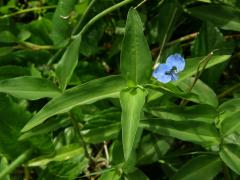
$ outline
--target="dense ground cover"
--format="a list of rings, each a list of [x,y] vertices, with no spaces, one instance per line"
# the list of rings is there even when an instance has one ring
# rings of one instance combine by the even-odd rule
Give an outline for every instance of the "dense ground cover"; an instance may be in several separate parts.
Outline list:
[[[34,179],[100,179],[104,180],[121,179],[171,179],[175,180],[238,179],[240,174],[240,81],[239,61],[240,3],[236,0],[90,0],[8,0],[0,0],[0,180],[19,179],[29,180]]]

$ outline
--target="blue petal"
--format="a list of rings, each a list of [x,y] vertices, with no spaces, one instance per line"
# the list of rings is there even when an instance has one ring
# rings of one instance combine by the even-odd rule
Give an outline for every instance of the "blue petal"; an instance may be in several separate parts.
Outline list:
[[[179,77],[178,76],[176,73],[172,72],[171,75],[171,81],[175,81],[178,80]]]
[[[167,83],[171,81],[171,75],[165,74],[168,72],[173,68],[171,67],[166,64],[160,64],[154,71],[152,75],[159,81],[165,83]]]
[[[173,68],[174,67],[176,67],[176,71],[177,73],[183,71],[183,70],[185,66],[185,59],[179,54],[174,54],[172,55],[171,55],[167,58],[166,63],[168,65]]]

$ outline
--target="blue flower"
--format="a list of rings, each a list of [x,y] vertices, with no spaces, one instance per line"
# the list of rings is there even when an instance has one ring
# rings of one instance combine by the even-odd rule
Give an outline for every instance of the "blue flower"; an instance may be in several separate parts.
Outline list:
[[[165,83],[167,83],[171,81],[176,81],[178,78],[178,73],[184,70],[185,66],[185,59],[179,54],[173,54],[168,57],[165,64],[159,64],[157,68],[154,71],[152,75],[159,81]]]

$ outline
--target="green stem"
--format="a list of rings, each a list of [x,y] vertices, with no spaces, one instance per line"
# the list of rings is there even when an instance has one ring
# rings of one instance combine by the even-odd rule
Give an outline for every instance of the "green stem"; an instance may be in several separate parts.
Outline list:
[[[86,143],[85,142],[81,134],[81,130],[79,126],[77,121],[72,113],[73,112],[69,112],[70,117],[74,130],[80,141],[79,142],[81,146],[82,144],[85,152],[86,157],[91,161],[94,162],[94,159],[92,158],[88,152]]]
[[[231,93],[235,90],[240,88],[240,83],[238,83],[233,86],[229,88],[220,94],[219,93],[218,98],[222,98]]]
[[[175,8],[173,12],[172,16],[168,25],[167,28],[166,32],[164,36],[163,41],[160,46],[160,50],[157,58],[154,65],[154,68],[156,68],[156,67],[160,62],[160,60],[164,47],[168,37],[168,33],[170,30],[170,28],[173,22],[177,12],[177,8]]]
[[[30,149],[26,151],[15,159],[7,168],[3,169],[0,173],[0,179],[1,179],[5,176],[11,173],[12,172],[26,160],[28,159],[32,152],[32,149]]]
[[[166,44],[166,46],[170,46],[175,44],[180,43],[182,42],[191,40],[197,37],[199,33],[198,32],[194,32],[196,33],[189,34],[179,38],[170,42]]]
[[[54,6],[49,6],[37,7],[25,9],[9,14],[7,14],[5,15],[0,17],[0,19],[4,19],[7,18],[21,14],[30,12],[40,10],[51,9],[56,8],[56,5],[52,5]]]
[[[28,42],[19,42],[19,44],[26,48],[30,48],[29,49],[37,51],[38,50],[46,50],[53,49],[53,46],[49,45],[40,45]]]
[[[194,87],[201,75],[207,66],[208,62],[210,61],[211,57],[215,51],[219,50],[217,49],[214,50],[207,55],[203,60],[201,60],[198,66],[196,75],[192,84],[188,91],[190,93]],[[185,106],[188,102],[188,100],[183,99],[180,103],[181,106]],[[201,70],[201,66],[203,63],[203,65]]]
[[[76,26],[73,31],[72,34],[73,35],[77,34],[77,33],[82,27],[85,20],[89,13],[91,8],[92,8],[96,1],[97,0],[92,0],[88,6],[85,12]]]
[[[48,66],[55,62],[60,56],[63,52],[65,49],[61,48],[63,49],[59,49],[49,60],[47,64]]]
[[[110,7],[111,8],[106,9],[92,18],[82,29],[77,35],[71,37],[74,39],[79,38],[81,38],[81,37],[89,28],[91,26],[98,20],[105,16],[106,15],[129,3],[133,1],[134,0],[125,0],[115,5]]]
[[[136,9],[143,5],[143,4],[147,2],[147,0],[144,0],[138,4],[134,9]]]

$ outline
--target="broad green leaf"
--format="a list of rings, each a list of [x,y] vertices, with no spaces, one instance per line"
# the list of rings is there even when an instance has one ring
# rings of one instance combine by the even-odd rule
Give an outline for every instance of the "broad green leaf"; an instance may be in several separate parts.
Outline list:
[[[162,137],[156,134],[149,134],[147,135],[142,137],[142,138],[139,145],[137,154],[138,154],[137,160],[138,164],[142,165],[143,164],[150,164],[155,162],[162,158],[167,152],[170,148],[172,143],[173,143],[173,139],[169,137]]]
[[[14,50],[14,48],[10,46],[6,46],[8,47],[0,47],[0,57],[3,56],[4,56],[10,53]]]
[[[134,143],[139,124],[141,112],[145,102],[146,92],[145,90],[138,87],[134,88],[132,88],[126,89],[121,91],[120,96],[120,100],[122,111],[121,121],[122,125],[122,139],[123,143],[124,157],[126,161],[128,160],[133,148]]]
[[[61,128],[63,128],[69,126],[70,126],[71,122],[72,121],[68,118],[58,119],[60,118],[55,118],[51,121],[49,121],[45,123],[40,125],[33,129],[21,135],[18,139],[19,141],[29,139],[34,139],[35,137],[39,137],[40,135],[47,134],[47,133],[50,134],[49,132],[55,131]]]
[[[231,99],[227,101],[226,101],[219,106],[218,110],[221,114],[221,118],[226,118],[230,116],[235,113],[239,112],[240,110],[239,105],[240,107],[240,98],[233,98],[235,99]]]
[[[93,25],[93,26],[88,29],[88,33],[84,34],[84,35],[80,44],[80,48],[79,53],[83,54],[83,55],[88,57],[96,55],[101,49],[101,47],[99,47],[99,44],[104,34],[104,32],[106,28],[106,24],[107,22],[103,20],[100,20]]]
[[[53,26],[51,36],[55,46],[60,47],[65,46],[68,42],[71,35],[72,30],[72,26],[70,22],[71,18],[71,17],[73,14],[74,8],[77,2],[77,0],[59,0],[58,3],[57,7],[53,16],[52,23],[53,21]]]
[[[141,84],[147,82],[151,75],[152,68],[151,57],[151,53],[149,49],[148,44],[143,32],[143,25],[137,11],[132,8],[131,8],[128,13],[125,33],[122,45],[121,56],[121,61],[120,65],[121,73],[126,80],[134,84]]]
[[[50,36],[51,35],[52,27],[52,21],[48,18],[44,16],[42,16],[42,17],[30,22],[26,24],[26,28],[30,30],[30,33],[32,33],[31,40],[38,44],[52,44],[52,40]],[[42,63],[43,60],[44,59],[40,59]],[[59,30],[61,27],[62,26],[59,26]],[[29,51],[28,52],[29,54]]]
[[[76,106],[86,104],[92,103],[99,100],[107,98],[119,97],[119,94],[121,90],[125,87],[125,81],[119,76],[109,76],[107,77],[106,77],[94,80],[88,82],[67,90],[66,92],[61,95],[53,99],[42,108],[25,126],[22,130],[24,132],[29,130],[36,126],[41,124],[48,118],[54,115],[67,112]]]
[[[216,107],[218,106],[218,100],[216,95],[214,91],[208,86],[200,80],[198,78],[198,80],[195,85],[191,91],[193,93],[198,96],[193,96],[188,99],[190,99],[194,102],[211,105],[211,106]],[[183,91],[188,92],[192,85],[194,81],[194,78],[188,78],[183,81],[179,82],[178,85]]]
[[[239,115],[240,117],[240,111],[239,111],[235,113],[230,116],[227,116],[229,117],[223,119],[221,126],[222,133],[225,137],[226,136],[234,132],[234,131],[238,131],[240,128]]]
[[[140,123],[140,127],[141,127],[150,131],[166,136],[170,136],[184,141],[188,141],[206,146],[213,145],[218,145],[220,142],[219,136],[216,128],[212,125],[208,123],[201,122],[195,121],[178,121],[159,119],[145,119],[147,120],[142,120]]]
[[[218,156],[202,155],[197,157],[196,157],[187,162],[171,179],[174,180],[204,180],[212,180],[221,170],[222,163]]]
[[[79,155],[84,156],[84,151],[83,147],[78,147],[80,146],[76,144],[72,144],[70,145],[64,146],[58,149],[54,154],[46,155],[35,158],[31,160],[26,164],[29,166],[44,166],[53,161],[64,161]]]
[[[226,165],[239,175],[240,175],[240,147],[238,145],[232,144],[224,144],[221,149],[220,152],[220,156],[222,160],[223,160]]]
[[[82,179],[79,175],[87,170],[89,166],[89,160],[81,154],[79,155],[77,155],[67,160],[61,161],[54,161],[50,162],[47,166],[47,168],[53,177],[43,176],[44,178],[49,179],[56,179],[54,180],[61,179],[66,179],[70,180],[77,179]]]
[[[78,62],[79,54],[79,50],[81,39],[81,37],[78,38],[73,40],[69,46],[68,46],[60,60],[57,65],[56,73],[59,81],[60,88],[64,91],[66,87],[71,78],[75,68],[76,68]]]
[[[0,80],[12,78],[20,76],[28,76],[30,75],[30,71],[29,68],[20,66],[12,65],[6,65],[4,66],[0,66]]]
[[[223,46],[225,45],[225,40],[223,35],[217,27],[216,27],[211,23],[207,23],[205,22],[200,29],[200,31],[196,39],[195,39],[191,49],[191,53],[193,57],[205,56],[209,54],[212,51],[216,49],[220,49],[222,52],[223,48],[225,49],[227,48]],[[217,51],[216,53],[218,53]]]
[[[99,178],[99,180],[121,180],[121,176],[119,172],[115,171],[108,171],[110,172],[103,173]]]
[[[13,34],[9,31],[1,31],[0,34],[0,42],[5,43],[12,43],[16,42],[17,39],[16,38],[14,35],[15,34]]]
[[[57,96],[60,95],[60,90],[51,82],[47,80],[39,78],[37,78],[29,76],[24,76],[22,77],[18,77],[4,80],[0,81],[0,92],[7,93],[20,98],[26,98],[24,99],[34,100],[46,97],[50,97],[52,98]]]
[[[200,61],[206,57],[198,57],[196,58],[191,58],[186,60],[186,66],[184,70],[180,74],[179,80],[175,83],[177,83],[182,80],[188,78],[186,77],[190,77],[195,74],[196,74],[198,67]],[[230,58],[230,55],[213,55],[210,59],[208,64],[207,64],[206,68],[209,68],[226,61]]]
[[[20,135],[20,130],[31,116],[31,114],[18,104],[14,102],[4,94],[0,94],[0,116],[1,114],[0,122],[1,126],[0,127],[0,154],[5,154],[8,158],[12,159],[16,157],[26,150],[28,147],[25,142],[20,142],[19,143],[18,138]]]
[[[235,98],[237,99],[232,99],[223,103],[224,104],[220,105],[219,109],[221,124],[221,130],[223,135],[225,136],[230,134],[234,132],[234,131],[238,131],[240,128],[239,115],[240,117],[240,98]]]
[[[18,41],[25,41],[30,38],[32,34],[30,34],[32,33],[27,30],[22,29],[18,35],[17,36]]]
[[[208,123],[214,123],[214,121],[217,116],[217,110],[211,106],[206,104],[198,104],[200,105],[186,106],[163,106],[157,107],[155,106],[147,108],[146,111],[157,117],[161,118],[162,119],[168,119],[178,121],[200,121]]]
[[[151,180],[143,173],[145,172],[143,172],[139,169],[137,169],[132,172],[127,174],[126,176],[128,180]]]
[[[219,4],[209,4],[211,5],[196,6],[198,7],[189,8],[188,11],[190,14],[204,21],[208,21],[212,23],[220,28],[227,30],[240,31],[240,10],[237,8]]]

